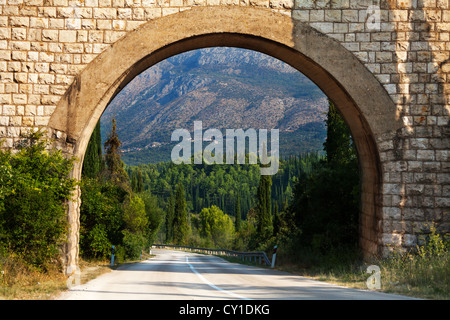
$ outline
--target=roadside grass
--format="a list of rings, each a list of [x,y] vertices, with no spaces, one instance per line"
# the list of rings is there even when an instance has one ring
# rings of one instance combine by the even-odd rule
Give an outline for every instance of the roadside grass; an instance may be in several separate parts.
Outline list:
[[[419,237],[419,242],[423,243],[419,247],[418,245],[415,252],[400,252],[394,249],[390,258],[380,262],[381,272],[384,279],[386,292],[390,292],[416,296],[427,299],[446,300],[450,300],[450,267],[449,263],[450,257],[449,251],[450,243],[448,233],[443,237],[436,233],[436,228],[431,225],[430,233],[425,236]]]
[[[450,272],[449,263],[449,255],[447,251],[446,255],[425,258],[411,254],[407,254],[388,260],[383,261],[380,264],[382,280],[382,288],[384,292],[393,293],[417,297],[425,299],[440,300],[450,300],[450,287],[449,276]]]
[[[0,276],[0,299],[9,300],[49,300],[53,299],[68,288],[67,283],[67,278],[59,268],[52,269],[45,272],[31,268],[19,260],[14,258],[8,260],[7,264],[3,265],[2,272]],[[106,261],[91,261],[81,260],[79,264],[80,270],[80,282],[85,283],[108,271],[112,270]]]
[[[18,259],[10,258],[2,266],[0,276],[0,300],[53,300],[64,291],[68,289],[67,282],[67,278],[62,271],[56,268],[45,272],[34,270],[26,265]],[[83,284],[115,269],[122,265],[139,262],[154,256],[147,254],[143,254],[142,260],[129,260],[116,264],[111,268],[110,261],[102,260],[86,260],[80,259],[79,265],[80,271],[80,283]]]
[[[409,253],[388,259],[380,259],[371,264],[380,267],[380,282],[381,288],[377,291],[414,297],[423,299],[440,300],[446,300],[450,299],[449,270],[449,254],[439,257],[432,257],[425,259],[412,253]],[[372,273],[367,273],[368,264],[361,263],[352,265],[345,267],[335,268],[327,272],[310,270],[305,273],[305,275],[323,281],[331,282],[343,286],[368,290],[367,282]]]
[[[16,277],[12,280],[8,279],[6,284],[2,283],[0,286],[0,299],[7,300],[46,300],[51,299],[52,294],[60,291],[65,288],[65,279],[61,273],[52,271],[51,272],[43,273],[36,271],[26,271],[22,273],[16,273]]]
[[[447,252],[446,255],[441,257],[435,257],[425,260],[413,254],[409,254],[394,258],[374,261],[370,264],[359,261],[324,267],[320,265],[308,266],[293,262],[279,262],[275,267],[276,270],[284,271],[312,279],[335,284],[341,286],[358,289],[368,290],[367,282],[372,273],[367,273],[367,268],[371,265],[379,265],[380,271],[381,289],[377,289],[376,291],[424,299],[439,300],[450,300],[449,272],[449,255]],[[221,257],[229,261],[253,266],[269,268],[269,267],[234,258]]]
[[[382,259],[375,259],[369,263],[362,262],[355,250],[330,252],[319,254],[312,249],[302,248],[293,252],[280,246],[277,252],[276,269],[317,280],[331,283],[342,286],[359,289],[368,290],[367,282],[372,273],[367,273],[367,268],[371,265],[379,266],[381,288],[376,290],[382,292],[407,296],[424,299],[439,300],[450,300],[450,286],[449,243],[448,234],[443,237],[436,233],[436,228],[430,227],[430,233],[419,238],[420,245],[410,252],[402,252],[394,248],[390,257]],[[228,261],[261,267],[259,265],[247,261],[243,262],[239,259],[227,259]]]

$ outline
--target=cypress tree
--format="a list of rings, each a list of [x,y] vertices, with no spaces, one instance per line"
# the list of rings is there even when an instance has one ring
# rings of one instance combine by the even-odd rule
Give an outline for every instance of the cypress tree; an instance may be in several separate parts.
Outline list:
[[[136,171],[132,171],[131,174],[131,189],[134,191],[132,192],[137,192],[137,176]]]
[[[173,224],[175,212],[175,194],[171,192],[168,202],[166,218],[166,241],[169,243],[173,241]]]
[[[358,241],[359,191],[359,175],[357,157],[351,137],[350,132],[340,114],[332,102],[330,100],[328,116],[326,120],[327,130],[327,139],[323,146],[326,153],[326,161],[321,162],[316,166],[310,165],[313,159],[320,159],[317,154],[312,154],[306,159],[308,163],[308,170],[301,170],[301,175],[296,184],[293,194],[293,200],[286,214],[293,217],[297,228],[302,231],[298,241],[323,254],[331,252],[335,249],[343,250],[348,247],[353,250]]]
[[[196,212],[200,211],[201,207],[200,200],[200,191],[199,186],[197,183],[195,188],[194,205],[194,212]]]
[[[272,181],[271,176],[267,175],[261,175],[257,193],[258,204],[257,205],[257,231],[262,238],[266,239],[272,234],[272,230],[271,203],[271,187]]]
[[[83,163],[82,174],[83,177],[94,178],[100,174],[104,168],[104,162],[102,154],[100,120],[99,121],[94,129],[87,147],[86,152]]]
[[[273,234],[276,236],[279,232],[281,228],[281,218],[280,213],[278,209],[278,203],[275,202],[274,206],[273,223]]]
[[[137,172],[136,183],[136,192],[140,193],[144,191],[144,185],[142,173],[141,168],[138,168]]]
[[[112,120],[112,128],[107,140],[106,140],[104,145],[106,153],[105,158],[107,169],[106,171],[107,177],[110,180],[114,183],[123,187],[123,188],[128,190],[130,188],[129,183],[129,178],[127,173],[124,168],[124,165],[121,159],[120,152],[121,143],[119,139],[118,135],[116,131],[116,122],[114,117]]]
[[[237,194],[235,206],[235,228],[236,232],[238,232],[240,231],[241,223],[241,210],[240,197],[238,192]]]
[[[185,196],[186,198],[185,191],[183,186],[180,182],[176,187],[175,200],[175,206],[173,224],[173,239],[175,244],[182,245],[186,243],[187,238],[189,230],[188,220],[186,208],[186,201]]]
[[[353,144],[350,132],[339,112],[332,102],[329,100],[329,109],[326,122],[327,130],[327,138],[323,145],[326,153],[327,161],[329,165],[336,165],[348,163],[354,160],[356,152],[354,144]]]

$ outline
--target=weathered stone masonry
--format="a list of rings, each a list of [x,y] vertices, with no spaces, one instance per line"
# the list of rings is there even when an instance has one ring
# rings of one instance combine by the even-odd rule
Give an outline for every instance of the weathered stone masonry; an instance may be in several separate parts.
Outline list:
[[[278,34],[270,29],[283,30],[290,36],[282,44],[303,53],[309,50],[300,44],[303,34],[312,34],[309,30],[316,30],[323,40],[339,46],[353,57],[366,69],[362,73],[353,61],[337,82],[356,105],[355,113],[347,113],[343,103],[340,108],[355,136],[360,130],[374,139],[375,149],[361,152],[371,153],[377,164],[373,165],[362,163],[364,175],[373,175],[369,187],[363,187],[362,201],[371,213],[361,215],[361,229],[369,228],[373,231],[361,241],[366,251],[375,254],[385,253],[391,244],[405,248],[416,245],[418,232],[426,230],[426,223],[437,222],[441,232],[449,230],[450,184],[449,166],[450,28],[450,5],[448,0],[360,1],[350,0],[108,0],[0,0],[0,137],[4,139],[3,148],[13,148],[23,132],[36,127],[46,128],[59,142],[55,145],[69,154],[83,155],[90,128],[108,102],[98,98],[99,109],[87,110],[91,124],[87,120],[80,122],[80,129],[72,130],[72,109],[85,107],[75,103],[83,89],[82,74],[90,72],[88,66],[99,65],[124,43],[146,30],[146,26],[153,23],[153,42],[172,43],[165,38],[170,30],[158,29],[158,21],[166,21],[173,34],[179,27],[201,34],[200,23],[177,25],[176,17],[188,17],[185,12],[207,7],[220,19],[222,11],[242,13],[236,31],[245,30],[245,14],[252,18],[267,15],[269,21],[275,21],[272,28],[261,20],[261,33],[278,41]],[[361,85],[360,93],[367,81],[366,71],[373,75],[380,89],[391,101],[373,107],[381,112],[371,114],[370,109],[362,106],[345,79],[356,78]],[[317,61],[329,54],[326,49],[308,56],[336,80],[339,72],[334,75],[331,67]],[[125,75],[98,82],[98,89],[108,93],[108,88],[119,88],[118,80],[127,78]],[[374,28],[368,24],[368,18],[373,17],[368,9],[372,4],[379,8],[380,23]],[[363,119],[361,130],[351,124],[357,116]],[[223,25],[212,28],[218,33],[235,27]],[[70,220],[76,235],[78,217],[75,213]],[[73,234],[71,251],[76,247],[77,238]],[[274,26],[277,22],[283,23],[286,27]],[[78,201],[71,210],[77,211]],[[286,62],[292,62],[286,54]],[[79,169],[73,175],[79,177]],[[254,48],[264,51],[262,46]],[[135,66],[135,60],[128,68]]]

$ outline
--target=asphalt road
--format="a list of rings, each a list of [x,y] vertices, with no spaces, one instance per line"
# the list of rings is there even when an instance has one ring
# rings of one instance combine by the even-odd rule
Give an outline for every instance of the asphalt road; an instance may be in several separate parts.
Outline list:
[[[213,299],[218,300],[229,299],[264,300],[279,299],[286,300],[303,299],[326,300],[390,300],[409,299],[402,296],[386,294],[374,291],[351,289],[313,280],[299,276],[266,268],[253,267],[229,262],[217,257],[177,251],[153,249],[152,253],[157,256],[139,263],[126,265],[101,276],[83,285],[74,286],[69,290],[60,295],[58,299],[69,300],[147,300],[151,299],[164,300],[204,300]]]

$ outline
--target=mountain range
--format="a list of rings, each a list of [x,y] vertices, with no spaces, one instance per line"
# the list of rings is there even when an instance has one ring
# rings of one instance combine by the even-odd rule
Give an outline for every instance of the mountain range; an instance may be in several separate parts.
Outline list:
[[[321,150],[326,134],[324,121],[328,107],[327,98],[318,87],[305,76],[285,63],[259,52],[235,48],[209,48],[186,52],[162,61],[143,72],[134,79],[111,101],[101,118],[102,138],[104,142],[110,129],[112,117],[116,118],[118,135],[122,142],[123,160],[130,165],[150,162],[169,161],[171,150],[176,142],[171,142],[171,135],[174,129],[187,129],[192,133],[194,121],[202,121],[204,130],[209,128],[226,129],[280,129],[280,150],[282,155]]]

